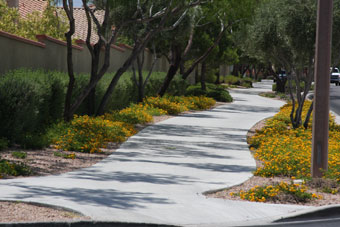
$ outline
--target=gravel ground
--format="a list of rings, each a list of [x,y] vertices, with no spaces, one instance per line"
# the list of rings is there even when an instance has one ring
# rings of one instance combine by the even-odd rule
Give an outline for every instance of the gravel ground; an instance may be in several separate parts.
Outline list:
[[[45,222],[50,221],[48,222],[63,221],[71,221],[90,220],[90,218],[78,214],[73,212],[42,206],[25,203],[19,202],[0,202],[0,222],[4,223],[19,222]]]

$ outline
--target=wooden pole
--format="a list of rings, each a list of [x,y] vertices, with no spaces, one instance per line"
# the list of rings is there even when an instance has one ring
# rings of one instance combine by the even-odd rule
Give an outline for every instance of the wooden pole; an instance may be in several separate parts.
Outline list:
[[[314,99],[313,120],[312,155],[311,171],[312,177],[322,177],[324,171],[326,171],[328,167],[328,153],[329,121],[329,99],[330,77],[331,47],[332,24],[333,4],[333,0],[318,0],[317,28],[316,37],[315,71],[314,73],[315,83],[315,92]]]

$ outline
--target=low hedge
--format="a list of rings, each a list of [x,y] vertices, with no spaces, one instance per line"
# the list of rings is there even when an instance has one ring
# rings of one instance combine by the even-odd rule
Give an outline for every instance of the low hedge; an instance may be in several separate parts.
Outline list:
[[[205,91],[201,89],[201,85],[199,84],[193,85],[188,87],[185,94],[187,96],[206,96],[212,98],[213,98],[217,101],[226,102],[232,102],[233,99],[232,98],[227,90],[225,90],[223,86],[207,83],[207,90]]]
[[[252,83],[253,81],[251,78],[247,77],[242,77],[244,78],[234,76],[232,75],[227,75],[225,79],[225,83],[229,85],[240,86],[244,87],[249,88],[253,87]]]

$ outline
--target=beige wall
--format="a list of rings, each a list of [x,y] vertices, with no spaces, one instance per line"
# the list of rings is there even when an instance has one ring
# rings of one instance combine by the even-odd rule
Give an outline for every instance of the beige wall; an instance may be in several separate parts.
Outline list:
[[[26,67],[26,68],[52,70],[56,70],[64,72],[67,72],[67,51],[66,42],[60,41],[44,35],[37,36],[39,42],[26,39],[4,32],[0,31],[0,75],[10,70]],[[77,73],[89,73],[91,69],[91,57],[85,43],[80,43],[74,46],[73,51],[74,71]],[[107,72],[114,72],[118,70],[118,68],[122,66],[131,53],[131,48],[125,47],[112,47],[111,49],[110,66]],[[161,71],[166,72],[168,68],[168,63],[164,57],[157,61],[157,65],[155,66],[154,71]],[[153,58],[151,52],[147,51],[145,53],[145,70],[149,70]]]
[[[67,72],[67,51],[66,42],[60,41],[44,35],[37,36],[39,42],[26,39],[1,31],[0,32],[0,75],[10,70],[21,68],[26,68],[52,70]],[[73,51],[74,71],[77,73],[90,73],[91,67],[91,56],[86,45],[82,40],[76,45],[74,45]],[[125,61],[130,55],[132,51],[131,47],[122,45],[118,47],[116,46],[111,48],[110,66],[107,72],[115,72],[123,65]],[[156,72],[167,72],[169,65],[167,59],[163,56],[157,60],[154,70]],[[147,50],[145,52],[145,59],[144,70],[149,70],[153,60],[153,54]],[[223,76],[230,74],[230,66],[224,65],[220,65],[220,74]],[[189,83],[194,83],[194,71],[188,78]],[[103,63],[103,57],[100,62]]]

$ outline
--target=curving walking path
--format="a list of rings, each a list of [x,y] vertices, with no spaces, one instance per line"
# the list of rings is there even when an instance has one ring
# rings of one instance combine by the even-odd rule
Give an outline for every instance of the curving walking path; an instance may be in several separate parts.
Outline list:
[[[209,225],[213,226],[271,220],[296,211],[308,208],[302,206],[267,204],[207,198],[201,193],[211,190],[223,188],[242,183],[252,176],[252,172],[255,168],[255,162],[250,153],[246,141],[246,133],[254,124],[263,119],[274,115],[284,103],[258,96],[259,92],[271,89],[271,82],[256,83],[254,89],[235,89],[230,92],[234,99],[233,103],[223,105],[211,110],[178,116],[148,127],[129,139],[113,154],[104,160],[91,167],[60,175],[43,177],[35,177],[0,181],[0,199],[30,201],[60,206],[72,209],[89,216],[94,220],[126,222],[151,223],[197,226]]]

